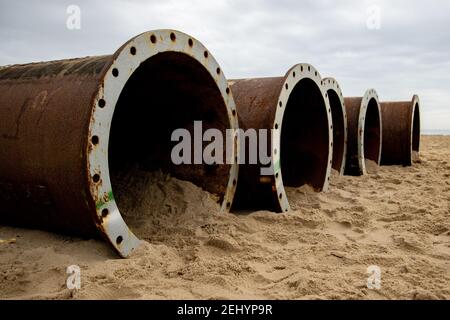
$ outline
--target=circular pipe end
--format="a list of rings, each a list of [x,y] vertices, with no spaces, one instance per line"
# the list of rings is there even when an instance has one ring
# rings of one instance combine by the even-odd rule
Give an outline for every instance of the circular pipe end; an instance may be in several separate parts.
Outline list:
[[[414,95],[412,99],[412,109],[411,132],[411,155],[414,151],[415,152],[419,153],[420,145],[421,126],[420,105],[420,100],[418,95]]]
[[[90,119],[87,149],[88,158],[87,165],[89,176],[87,177],[90,188],[90,196],[95,212],[94,219],[97,226],[102,234],[122,257],[128,257],[135,248],[139,245],[140,241],[129,228],[123,218],[113,192],[113,187],[110,174],[109,151],[110,134],[113,115],[122,93],[129,81],[150,58],[158,59],[165,54],[176,55],[201,66],[199,73],[207,74],[213,83],[226,108],[224,119],[229,129],[238,129],[235,104],[224,75],[215,59],[200,42],[186,34],[173,30],[156,30],[143,33],[126,42],[113,56],[111,63],[106,67],[97,93],[93,100],[93,109]],[[232,160],[226,159],[226,163],[231,163],[225,175],[227,179],[221,199],[221,207],[222,211],[228,211],[234,196],[236,181],[238,177],[238,167],[235,161],[238,151],[234,146],[230,156]],[[155,120],[149,119],[147,125],[151,126]],[[131,110],[133,104],[124,106]],[[151,107],[158,108],[159,104]],[[170,68],[171,64],[166,64]]]
[[[333,139],[331,123],[331,110],[328,100],[328,94],[324,89],[321,74],[310,64],[302,63],[293,66],[284,76],[283,85],[278,98],[273,126],[272,157],[275,178],[273,187],[277,195],[281,211],[288,211],[290,207],[284,186],[299,186],[305,184],[310,184],[318,191],[324,191],[328,190],[332,161],[332,151]],[[285,177],[283,182],[282,171]]]
[[[420,103],[418,95],[414,95],[410,101],[384,101],[380,103],[383,121],[383,147],[381,161],[381,165],[396,165],[411,166],[413,162],[418,156],[420,141]]]
[[[324,89],[327,93],[332,115],[333,148],[332,164],[332,168],[338,171],[340,175],[344,175],[345,166],[347,155],[347,115],[345,105],[344,97],[339,84],[335,79],[331,77],[323,78],[323,83]]]
[[[374,89],[368,89],[365,93],[361,101],[358,124],[358,136],[357,140],[358,146],[358,160],[361,172],[362,175],[367,174],[367,171],[365,162],[366,158],[373,161],[380,166],[382,143],[382,125],[380,104],[379,102],[378,95]]]

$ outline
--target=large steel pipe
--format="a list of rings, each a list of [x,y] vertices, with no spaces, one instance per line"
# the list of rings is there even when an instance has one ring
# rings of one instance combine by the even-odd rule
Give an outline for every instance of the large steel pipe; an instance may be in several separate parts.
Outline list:
[[[266,166],[260,163],[254,164],[245,163],[240,165],[238,185],[233,209],[267,209],[279,212],[288,211],[290,207],[285,190],[285,186],[297,187],[307,183],[319,191],[327,188],[331,167],[332,145],[331,112],[326,93],[323,88],[321,76],[315,68],[308,64],[299,64],[294,66],[282,77],[233,80],[229,82],[236,104],[240,128],[247,131],[253,129],[265,129],[272,133],[267,145],[274,170],[268,174],[262,173],[261,168]],[[241,137],[240,155],[248,155],[249,150],[248,139]],[[258,143],[258,155],[262,151],[261,147],[267,147]]]
[[[194,120],[202,120],[204,128],[216,128],[223,131],[237,128],[236,110],[227,82],[218,64],[209,51],[198,41],[186,34],[171,30],[158,30],[141,34],[127,42],[112,55],[11,66],[0,69],[0,223],[42,229],[86,237],[102,234],[122,257],[127,257],[140,242],[128,227],[121,214],[121,198],[115,198],[116,194],[133,193],[133,190],[118,190],[124,186],[115,182],[137,165],[139,169],[148,171],[162,169],[179,178],[191,181],[219,197],[224,211],[230,207],[234,194],[237,177],[237,164],[173,164],[171,160],[171,133],[178,128],[185,128],[192,133]],[[236,157],[234,148],[232,158]]]
[[[418,157],[420,141],[420,104],[418,95],[414,95],[411,101],[391,102],[380,102],[383,125],[383,135],[381,161],[381,165],[401,165],[408,166],[412,165],[414,154]]]
[[[332,168],[337,171],[340,175],[344,174],[347,152],[347,117],[344,99],[341,89],[338,83],[334,78],[329,77],[323,79],[323,84],[324,88],[327,93],[331,111],[332,119],[333,141],[333,145]]]
[[[374,89],[370,89],[365,92],[364,97],[354,97],[344,98],[347,115],[348,136],[347,151],[347,156],[345,172],[346,175],[362,175],[367,173],[365,159],[374,161],[378,166],[380,163],[382,145],[382,128],[381,113],[377,94]]]

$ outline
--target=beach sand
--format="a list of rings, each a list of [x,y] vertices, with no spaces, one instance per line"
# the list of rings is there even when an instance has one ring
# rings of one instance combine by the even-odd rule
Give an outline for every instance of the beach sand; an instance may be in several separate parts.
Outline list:
[[[138,214],[127,217],[129,223],[145,242],[129,259],[120,259],[103,241],[81,239],[39,231],[0,226],[0,299],[450,299],[450,136],[422,136],[420,160],[411,167],[391,166],[378,168],[362,178],[332,175],[329,192],[315,193],[307,186],[287,189],[293,210],[283,214],[261,211],[244,214],[219,214],[215,199],[192,184],[167,177],[148,191],[148,202],[142,204]],[[81,290],[69,290],[66,286],[66,268],[71,265],[78,265],[81,270]],[[367,284],[367,268],[374,265],[381,269],[381,289],[368,289]],[[164,200],[155,207],[156,203],[152,197]],[[150,205],[154,209],[145,211]]]

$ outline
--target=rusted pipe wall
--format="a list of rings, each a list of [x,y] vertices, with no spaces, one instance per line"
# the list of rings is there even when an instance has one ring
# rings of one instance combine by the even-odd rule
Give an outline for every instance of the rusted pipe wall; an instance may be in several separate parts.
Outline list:
[[[130,40],[112,55],[106,56],[9,66],[0,69],[0,223],[49,230],[80,236],[103,235],[121,256],[127,257],[140,241],[128,228],[120,213],[121,203],[114,196],[115,176],[134,162],[143,167],[166,170],[176,177],[192,181],[208,191],[217,194],[225,211],[231,206],[237,180],[237,163],[210,166],[186,164],[175,166],[170,161],[171,129],[184,128],[192,132],[193,120],[204,120],[204,127],[215,127],[223,132],[227,129],[237,129],[236,109],[227,82],[218,64],[202,44],[186,34],[171,30],[157,30],[142,34]],[[231,157],[237,157],[237,152],[234,147]]]
[[[333,145],[332,168],[337,171],[342,175],[344,174],[347,152],[347,117],[344,99],[341,89],[338,83],[334,78],[329,77],[323,79],[323,84],[324,88],[327,93],[332,115]]]
[[[382,147],[382,126],[381,113],[377,94],[373,88],[366,91],[363,97],[354,97],[344,98],[346,108],[347,116],[348,139],[347,140],[347,156],[345,172],[346,175],[362,175],[367,173],[365,161],[367,159],[374,161],[378,166],[380,163],[380,159]]]
[[[307,64],[298,64],[291,68],[284,77],[233,80],[229,82],[236,104],[240,126],[243,130],[256,129],[263,129],[272,130],[272,135],[267,149],[271,151],[272,162],[274,171],[268,175],[261,175],[261,164],[240,164],[239,179],[233,209],[267,209],[280,212],[289,210],[289,202],[286,195],[285,186],[297,187],[307,183],[317,190],[327,189],[331,166],[332,141],[331,124],[331,112],[328,102],[326,93],[323,89],[320,75],[315,68]],[[241,146],[240,155],[248,155],[248,144],[244,147],[245,140],[241,136]]]
[[[420,104],[418,95],[414,95],[411,101],[391,102],[380,102],[383,125],[383,136],[381,162],[382,165],[401,165],[408,166],[412,165],[414,151],[418,155],[420,143]]]

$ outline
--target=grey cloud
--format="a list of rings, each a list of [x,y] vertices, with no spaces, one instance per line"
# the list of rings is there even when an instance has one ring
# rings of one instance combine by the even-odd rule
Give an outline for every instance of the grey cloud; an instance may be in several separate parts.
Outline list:
[[[162,28],[174,28],[193,35],[208,47],[222,66],[227,78],[282,75],[295,63],[308,62],[317,67],[323,76],[335,76],[340,82],[346,96],[361,95],[368,87],[375,87],[382,99],[409,99],[414,92],[420,94],[423,105],[423,127],[429,129],[450,129],[450,95],[448,81],[450,70],[450,19],[450,3],[444,0],[431,2],[398,0],[344,1],[318,0],[300,1],[290,0],[280,1],[272,0],[250,1],[229,0],[151,1],[138,0],[128,1],[115,0],[109,1],[66,0],[60,1],[12,1],[0,0],[0,65],[110,53],[116,50],[124,41],[137,34],[148,30]],[[81,7],[82,21],[82,30],[71,31],[66,28],[66,9],[71,3]],[[381,10],[381,30],[370,30],[366,29],[367,9],[371,5],[378,5]]]

